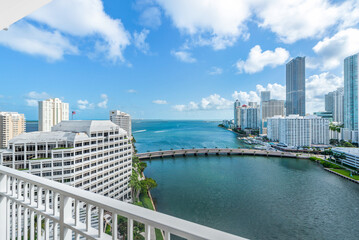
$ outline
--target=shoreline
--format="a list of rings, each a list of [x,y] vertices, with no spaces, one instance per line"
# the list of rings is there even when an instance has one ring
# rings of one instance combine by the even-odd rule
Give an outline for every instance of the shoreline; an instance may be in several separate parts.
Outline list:
[[[334,174],[346,179],[358,184],[359,184],[359,181],[352,178],[346,176],[340,173],[334,171],[329,168],[324,168],[324,170],[328,171]]]

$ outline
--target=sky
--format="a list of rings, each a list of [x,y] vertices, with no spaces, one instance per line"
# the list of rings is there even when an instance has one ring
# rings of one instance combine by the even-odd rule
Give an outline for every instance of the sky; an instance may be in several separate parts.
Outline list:
[[[27,120],[37,120],[37,102],[51,97],[57,97],[70,104],[70,111],[76,111],[75,119],[109,119],[109,110],[116,109],[129,113],[135,119],[233,119],[233,102],[238,98],[243,105],[250,101],[259,101],[260,91],[270,90],[272,98],[285,100],[285,64],[296,56],[306,56],[306,112],[324,111],[324,94],[343,86],[343,61],[345,57],[359,52],[359,0],[332,1],[326,0],[195,0],[141,0],[133,1],[93,0],[53,0],[52,2],[11,26],[8,31],[0,31],[0,111],[13,111],[24,113]]]

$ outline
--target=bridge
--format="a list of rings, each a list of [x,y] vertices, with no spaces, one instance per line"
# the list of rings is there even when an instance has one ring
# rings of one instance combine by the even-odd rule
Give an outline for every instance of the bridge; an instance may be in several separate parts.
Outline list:
[[[183,149],[158,151],[142,153],[136,153],[137,157],[141,160],[145,160],[150,159],[168,157],[191,156],[206,155],[204,156],[213,155],[238,155],[243,156],[247,155],[254,156],[279,157],[300,158],[308,158],[312,155],[308,154],[287,152],[275,151],[252,149],[247,149],[225,148],[195,148],[193,149]]]

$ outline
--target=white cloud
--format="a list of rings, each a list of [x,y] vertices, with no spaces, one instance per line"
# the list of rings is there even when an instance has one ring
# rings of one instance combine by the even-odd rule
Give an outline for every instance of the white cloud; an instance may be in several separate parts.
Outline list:
[[[212,68],[209,72],[210,75],[218,75],[222,74],[223,70],[222,68],[216,67],[212,67]]]
[[[167,102],[166,100],[162,100],[158,99],[158,100],[151,101],[155,104],[163,105],[168,103]]]
[[[38,100],[32,99],[25,99],[27,106],[36,107],[38,106]]]
[[[345,30],[340,31],[330,38],[325,38],[317,43],[313,48],[314,52],[319,56],[319,63],[322,69],[332,69],[339,66],[343,62],[345,57],[355,54],[359,52],[359,29],[350,28]]]
[[[182,104],[173,106],[173,110],[174,109],[178,111],[185,111],[206,110],[217,110],[228,109],[232,107],[233,102],[224,98],[217,94],[214,94],[207,97],[201,99],[201,101],[197,103],[193,101],[190,102],[186,105]]]
[[[49,94],[45,92],[40,92],[32,91],[28,93],[25,98],[25,101],[27,105],[33,107],[37,107],[38,105],[38,101],[43,100],[50,98],[50,96]]]
[[[134,32],[134,44],[136,48],[137,48],[144,53],[148,53],[149,49],[149,45],[146,41],[146,39],[150,31],[146,29],[143,29],[140,33]]]
[[[8,31],[0,31],[0,44],[8,47],[14,50],[26,53],[32,55],[42,56],[46,57],[49,61],[53,61],[62,59],[65,54],[78,54],[78,50],[76,46],[72,45],[69,40],[65,37],[58,31],[48,31],[34,27],[34,26],[24,21],[20,21],[10,27]]]
[[[43,26],[37,27],[28,23],[16,23],[10,27],[15,29],[9,41],[18,43],[17,44],[11,44],[2,39],[2,44],[6,45],[20,51],[30,54],[35,54],[45,56],[52,60],[57,60],[62,58],[64,54],[75,54],[78,52],[77,47],[73,46],[65,35],[68,37],[92,37],[96,38],[94,47],[97,53],[104,53],[107,58],[113,62],[124,61],[123,52],[126,47],[130,44],[130,35],[125,29],[120,19],[114,19],[105,13],[102,0],[55,0],[31,14],[28,18],[36,22],[36,26],[41,25]],[[19,43],[25,43],[24,47]],[[1,34],[6,36],[6,32]],[[4,36],[1,38],[10,38]]]
[[[28,98],[42,100],[43,100],[51,97],[50,96],[49,94],[45,92],[40,92],[32,91],[28,93],[27,96]]]
[[[270,29],[270,30],[278,35],[283,42],[292,43],[300,39],[319,37],[324,34],[328,28],[338,23],[342,14],[340,6],[332,4],[327,0],[293,0],[289,1],[285,0],[277,0],[273,1],[259,1],[259,3],[256,7],[257,16],[261,19],[259,26]]]
[[[133,89],[130,89],[126,91],[129,93],[136,93],[137,91]]]
[[[247,23],[252,22],[263,28],[268,29],[277,35],[281,41],[288,43],[292,43],[302,39],[322,37],[330,31],[355,26],[359,21],[359,4],[357,0],[344,0],[340,3],[336,3],[330,0],[248,0],[195,0],[156,0],[158,4],[162,7],[166,15],[172,19],[174,26],[178,28],[193,44],[202,46],[207,45],[211,46],[216,50],[225,48],[231,46],[241,37],[245,40],[249,38]]]
[[[165,12],[172,20],[174,25],[182,32],[192,37],[194,41],[202,45],[210,45],[216,50],[225,48],[234,44],[240,36],[247,36],[245,23],[244,22],[250,15],[249,6],[246,1],[230,0],[195,0],[197,1],[189,0],[156,0],[161,5]]]
[[[196,59],[191,56],[191,53],[184,51],[171,51],[171,54],[177,58],[179,60],[183,62],[190,63],[192,63],[196,62]]]
[[[247,104],[249,102],[258,102],[260,101],[260,97],[258,96],[257,92],[253,91],[246,92],[242,91],[235,91],[232,95],[233,99],[237,99],[239,100],[241,104]]]
[[[78,100],[77,103],[79,109],[83,110],[88,109],[92,109],[94,108],[94,104],[88,102],[88,100]]]
[[[241,60],[236,63],[238,70],[242,73],[243,71],[247,73],[255,73],[263,70],[265,66],[270,66],[273,68],[279,65],[281,65],[285,63],[289,57],[289,52],[286,50],[282,48],[277,48],[273,51],[275,52],[269,50],[262,52],[261,46],[257,45],[251,49],[248,57],[246,61]]]
[[[105,94],[101,94],[101,99],[103,99],[103,101],[98,103],[97,106],[101,108],[107,108],[108,98],[109,97]]]
[[[344,85],[343,78],[337,76],[328,72],[325,72],[318,75],[313,75],[306,79],[306,110],[308,113],[312,113],[316,111],[324,111],[324,95],[329,92],[336,90],[339,87],[343,87]]]
[[[277,83],[271,84],[270,83],[265,87],[261,85],[260,84],[256,85],[256,89],[258,96],[260,96],[260,92],[263,91],[270,91],[271,93],[271,99],[284,100],[285,100],[286,96],[286,87],[283,85]]]
[[[161,12],[159,8],[157,7],[152,7],[154,6],[150,7],[149,7],[142,11],[142,12],[139,19],[141,25],[152,28],[158,28],[161,24]]]

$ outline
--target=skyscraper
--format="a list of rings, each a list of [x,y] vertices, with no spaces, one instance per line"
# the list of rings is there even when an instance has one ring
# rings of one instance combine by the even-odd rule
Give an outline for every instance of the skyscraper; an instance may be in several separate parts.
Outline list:
[[[235,127],[239,128],[240,126],[240,103],[238,99],[237,99],[234,104],[234,123]]]
[[[305,57],[297,57],[286,64],[286,115],[297,114],[301,116],[305,116],[306,111],[305,110]]]
[[[260,110],[256,102],[251,102],[251,106],[243,105],[241,106],[243,107],[239,107],[240,111],[240,128],[243,129],[259,129],[260,125]]]
[[[339,88],[335,91],[329,93],[325,95],[325,111],[327,112],[331,112],[333,117],[333,121],[336,122],[343,123],[344,121],[344,88]]]
[[[110,112],[110,119],[113,123],[117,124],[120,128],[124,129],[128,134],[128,135],[131,140],[132,134],[132,129],[131,116],[128,114],[124,112],[122,112],[118,110],[113,110],[111,111]]]
[[[47,132],[51,131],[51,128],[62,121],[70,120],[69,119],[69,104],[67,103],[63,103],[59,98],[55,98],[51,99],[51,98],[46,100],[38,102],[38,111],[39,117],[38,130]]]
[[[261,91],[261,102],[268,101],[270,100],[270,91]]]
[[[359,75],[358,66],[358,59],[359,53],[348,57],[344,59],[344,128],[345,128],[351,131],[357,131],[358,129],[358,73]]]
[[[23,114],[20,114],[16,112],[0,112],[0,148],[6,148],[7,146],[8,141],[14,137],[25,132],[25,118]]]

